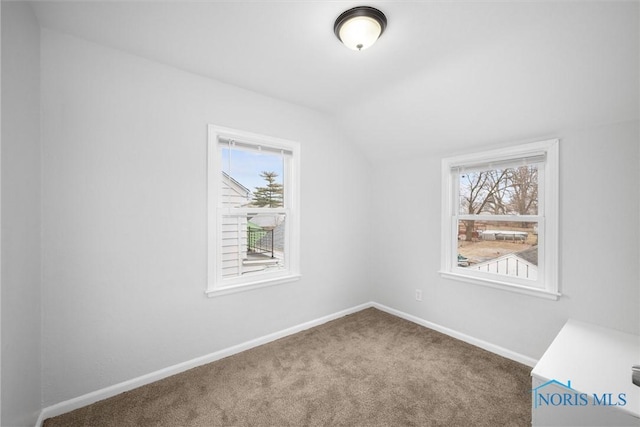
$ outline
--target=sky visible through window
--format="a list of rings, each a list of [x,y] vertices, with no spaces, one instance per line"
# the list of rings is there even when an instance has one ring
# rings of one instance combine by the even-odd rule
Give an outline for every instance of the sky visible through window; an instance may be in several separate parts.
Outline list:
[[[278,175],[276,182],[282,184],[284,183],[284,162],[282,156],[269,152],[263,153],[255,151],[222,148],[222,170],[248,189],[253,193],[256,187],[265,187],[267,182],[259,175],[263,172],[274,172]]]

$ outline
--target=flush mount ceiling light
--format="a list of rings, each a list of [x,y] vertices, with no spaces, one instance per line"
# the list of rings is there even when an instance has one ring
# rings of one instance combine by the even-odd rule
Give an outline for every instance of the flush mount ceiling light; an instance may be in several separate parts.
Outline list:
[[[341,14],[336,20],[334,26],[334,31],[339,40],[346,46],[351,49],[360,51],[369,47],[374,44],[386,28],[387,22],[386,16],[380,10],[367,6],[360,6],[348,10]]]

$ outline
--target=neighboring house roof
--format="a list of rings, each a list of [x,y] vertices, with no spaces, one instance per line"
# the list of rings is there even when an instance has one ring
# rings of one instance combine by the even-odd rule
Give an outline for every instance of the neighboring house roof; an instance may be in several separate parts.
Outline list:
[[[472,264],[469,268],[475,270],[479,270],[496,273],[536,280],[537,276],[538,266],[519,256],[520,253],[511,253],[476,264]]]
[[[538,264],[538,250],[537,245],[526,250],[518,252],[513,255],[515,255],[527,261],[532,264],[537,266]]]
[[[238,193],[243,195],[244,196],[248,197],[251,191],[232,177],[225,172],[223,171],[222,173],[224,182],[228,185]]]
[[[478,263],[473,265],[475,267],[481,266],[492,263],[509,258],[513,258],[517,257],[525,261],[532,266],[537,267],[538,263],[538,254],[537,245],[530,248],[519,252],[514,253],[510,253],[502,256]]]
[[[537,268],[537,265],[532,263],[519,255],[522,253],[508,253],[510,254],[503,255],[499,257],[490,259],[476,264],[472,264],[472,268],[476,269],[479,267],[485,266],[489,264],[493,264],[507,259],[512,259],[519,258],[520,262],[522,262],[531,266]]]

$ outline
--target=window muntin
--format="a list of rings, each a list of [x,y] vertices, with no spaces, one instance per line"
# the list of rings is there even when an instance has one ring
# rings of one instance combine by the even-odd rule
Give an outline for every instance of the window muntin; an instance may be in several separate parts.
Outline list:
[[[214,126],[210,126],[209,145],[209,276],[207,292],[211,295],[216,295],[294,280],[299,277],[298,182],[298,143]]]
[[[443,276],[498,287],[530,291],[534,294],[542,293],[557,298],[557,140],[552,140],[482,153],[443,159],[443,256],[441,272]]]

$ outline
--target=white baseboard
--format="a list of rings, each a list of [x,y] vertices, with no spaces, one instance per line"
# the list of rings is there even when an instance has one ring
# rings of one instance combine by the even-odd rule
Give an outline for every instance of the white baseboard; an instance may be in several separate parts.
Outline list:
[[[117,395],[202,365],[216,361],[221,359],[279,339],[328,322],[373,306],[373,303],[366,303],[347,309],[264,336],[203,356],[184,362],[126,381],[44,408],[41,412],[35,427],[40,427],[45,419],[57,416],[91,404]]]
[[[510,350],[500,346],[484,341],[454,330],[431,322],[423,319],[380,304],[373,302],[371,306],[388,313],[428,328],[432,329],[475,346],[486,350],[509,359],[513,360],[531,367],[533,367],[539,362],[535,359]]]
[[[261,337],[203,356],[184,362],[126,381],[47,407],[42,410],[35,426],[40,427],[45,419],[57,416],[151,383],[188,370],[250,349],[325,323],[370,307],[374,307],[380,310],[412,322],[437,331],[499,355],[532,367],[536,364],[537,360],[501,347],[411,315],[374,302],[369,302],[316,319]]]

